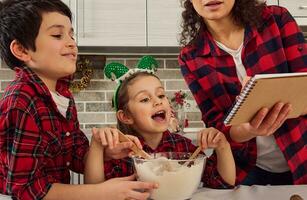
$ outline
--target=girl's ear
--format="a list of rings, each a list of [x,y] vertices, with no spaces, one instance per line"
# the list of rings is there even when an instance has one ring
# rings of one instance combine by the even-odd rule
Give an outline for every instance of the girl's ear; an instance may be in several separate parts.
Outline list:
[[[29,54],[27,49],[16,40],[13,40],[10,45],[10,49],[13,55],[18,59],[24,62],[26,62],[30,61],[31,57]]]
[[[118,110],[116,114],[117,115],[117,119],[123,123],[128,125],[132,125],[134,122],[131,116],[123,111],[124,110]]]

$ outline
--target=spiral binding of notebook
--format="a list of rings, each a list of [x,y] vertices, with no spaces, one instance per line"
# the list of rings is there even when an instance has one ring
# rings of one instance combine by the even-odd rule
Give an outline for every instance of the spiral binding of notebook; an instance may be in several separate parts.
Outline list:
[[[251,90],[254,86],[256,82],[256,78],[254,77],[252,78],[251,78],[243,89],[239,96],[237,98],[234,105],[233,105],[231,109],[228,113],[225,119],[224,120],[224,124],[227,125],[230,123],[236,114],[247,97]]]

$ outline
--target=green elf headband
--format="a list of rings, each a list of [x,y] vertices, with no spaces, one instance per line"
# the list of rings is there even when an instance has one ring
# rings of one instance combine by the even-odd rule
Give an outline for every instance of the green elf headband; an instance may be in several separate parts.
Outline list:
[[[139,72],[146,72],[152,74],[154,74],[158,66],[158,62],[151,56],[143,56],[138,63],[136,68],[132,69],[130,69],[124,65],[123,64],[114,62],[110,63],[105,67],[104,72],[105,76],[113,81],[117,82],[118,85],[117,85],[114,96],[113,97],[113,101],[115,110],[118,111],[118,93],[119,89],[121,86],[122,82],[128,78],[132,75]]]

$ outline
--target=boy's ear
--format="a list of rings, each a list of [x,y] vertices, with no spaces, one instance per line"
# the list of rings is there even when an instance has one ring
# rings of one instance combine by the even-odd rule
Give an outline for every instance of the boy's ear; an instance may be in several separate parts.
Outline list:
[[[10,45],[10,49],[13,55],[18,59],[24,62],[30,61],[31,57],[29,54],[27,49],[16,40],[13,40]]]
[[[116,114],[117,115],[117,119],[123,123],[129,125],[133,124],[133,119],[128,115],[130,114],[126,114],[123,110],[118,110]]]

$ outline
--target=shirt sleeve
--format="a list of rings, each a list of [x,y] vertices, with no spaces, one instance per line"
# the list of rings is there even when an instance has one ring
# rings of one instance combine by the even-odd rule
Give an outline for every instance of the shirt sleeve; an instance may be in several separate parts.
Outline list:
[[[295,20],[288,11],[287,9],[280,7],[279,7],[281,14],[277,16],[280,18],[276,18],[277,23],[279,27],[282,40],[284,48],[285,55],[291,72],[306,72],[307,70],[307,43],[305,43],[304,35],[303,34]]]
[[[123,158],[125,159],[115,159],[107,161],[104,162],[104,166],[105,178],[107,180],[112,178],[129,176],[133,174],[134,173],[132,159],[128,158]]]
[[[220,189],[233,188],[233,186],[225,182],[223,179],[220,175],[217,169],[217,162],[216,155],[214,152],[208,159],[207,157],[205,168],[202,179],[203,185],[205,187]]]
[[[255,163],[255,159],[256,145],[252,145],[248,142],[238,143],[232,140],[229,133],[230,126],[225,126],[223,122],[224,116],[227,114],[218,106],[214,97],[210,97],[206,91],[205,86],[201,85],[196,74],[190,70],[190,67],[194,67],[194,61],[189,59],[189,54],[180,52],[182,53],[179,57],[179,63],[181,68],[181,72],[201,111],[202,115],[202,119],[207,127],[214,127],[224,133],[231,146],[234,157],[236,163],[237,173],[237,177],[239,181],[246,176],[247,172]],[[252,142],[256,142],[253,139]]]
[[[4,163],[2,165],[3,169],[5,187],[3,188],[5,193],[11,195],[15,199],[29,200],[42,199],[47,193],[50,188],[52,183],[57,181],[53,177],[48,175],[44,170],[44,156],[43,141],[36,123],[32,116],[26,112],[20,109],[11,109],[6,114],[1,123],[6,130],[4,136],[6,140],[5,144],[1,150],[1,159]]]
[[[89,149],[89,142],[85,134],[79,129],[78,130],[74,135],[73,153],[72,156],[72,164],[70,169],[73,171],[77,173],[82,173],[83,175],[85,164],[84,159]]]

